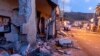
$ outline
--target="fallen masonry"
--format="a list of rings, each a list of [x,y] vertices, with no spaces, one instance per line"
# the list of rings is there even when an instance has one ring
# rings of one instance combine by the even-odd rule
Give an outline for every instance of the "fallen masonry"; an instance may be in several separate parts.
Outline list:
[[[63,38],[59,38],[57,41],[57,44],[63,47],[67,47],[68,48],[73,47],[73,41],[70,39]]]
[[[64,38],[59,38],[59,40],[57,41],[58,40],[50,40],[47,42],[40,42],[37,44],[37,48],[28,54],[28,56],[58,56],[63,55],[61,56],[65,55],[66,55],[66,56],[71,54],[72,53],[68,54],[70,53],[66,53],[70,51],[65,50],[72,47],[73,43],[69,38],[69,40]],[[60,45],[58,47],[58,42],[59,42]],[[66,47],[64,51],[63,48],[63,47]]]
[[[9,56],[74,56],[74,54],[72,54],[77,51],[77,52],[81,51],[79,50],[78,49],[74,47],[74,41],[71,41],[73,40],[69,38],[71,37],[64,36],[61,34],[60,33],[59,37],[55,38],[56,39],[51,39],[47,41],[45,41],[45,42],[40,39],[38,39],[36,46],[34,49],[30,49],[30,50],[31,51],[27,52],[26,53],[27,45],[23,45],[23,47],[21,48],[19,53],[9,54],[9,52],[5,50],[2,51],[2,52],[6,51],[4,52],[6,53],[0,53],[0,56],[6,56],[4,55]],[[75,54],[76,54],[77,53],[75,53]]]

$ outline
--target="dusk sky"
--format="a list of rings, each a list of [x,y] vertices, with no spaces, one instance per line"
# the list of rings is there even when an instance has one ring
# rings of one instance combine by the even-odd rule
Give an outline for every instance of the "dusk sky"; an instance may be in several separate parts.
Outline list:
[[[76,12],[80,12],[91,13],[95,11],[95,8],[98,3],[100,3],[100,0],[59,0],[59,5],[62,11],[63,9],[63,4],[64,4],[64,11],[69,12],[71,11]],[[64,2],[64,3],[63,3],[63,2]]]

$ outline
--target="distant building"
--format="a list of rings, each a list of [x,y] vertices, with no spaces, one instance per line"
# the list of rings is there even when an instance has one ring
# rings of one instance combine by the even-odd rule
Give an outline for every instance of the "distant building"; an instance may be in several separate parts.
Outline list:
[[[82,26],[83,28],[83,25],[89,23],[89,21],[85,20],[76,20],[73,22],[73,26],[77,26],[78,27]]]

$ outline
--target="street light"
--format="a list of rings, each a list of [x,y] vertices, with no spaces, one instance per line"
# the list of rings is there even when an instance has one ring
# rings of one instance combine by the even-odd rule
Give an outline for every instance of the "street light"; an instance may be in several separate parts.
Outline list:
[[[63,7],[62,17],[62,21],[64,18],[64,5],[66,2],[65,1],[67,0],[62,0],[63,5],[62,3]]]

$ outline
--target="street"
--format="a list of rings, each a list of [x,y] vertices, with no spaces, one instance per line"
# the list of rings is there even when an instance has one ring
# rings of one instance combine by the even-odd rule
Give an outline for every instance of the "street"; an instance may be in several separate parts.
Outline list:
[[[78,43],[82,49],[82,50],[88,54],[88,56],[100,56],[100,34],[98,33],[99,34],[95,33],[81,29],[73,29],[72,35],[73,34],[74,35],[73,39],[78,42]]]

